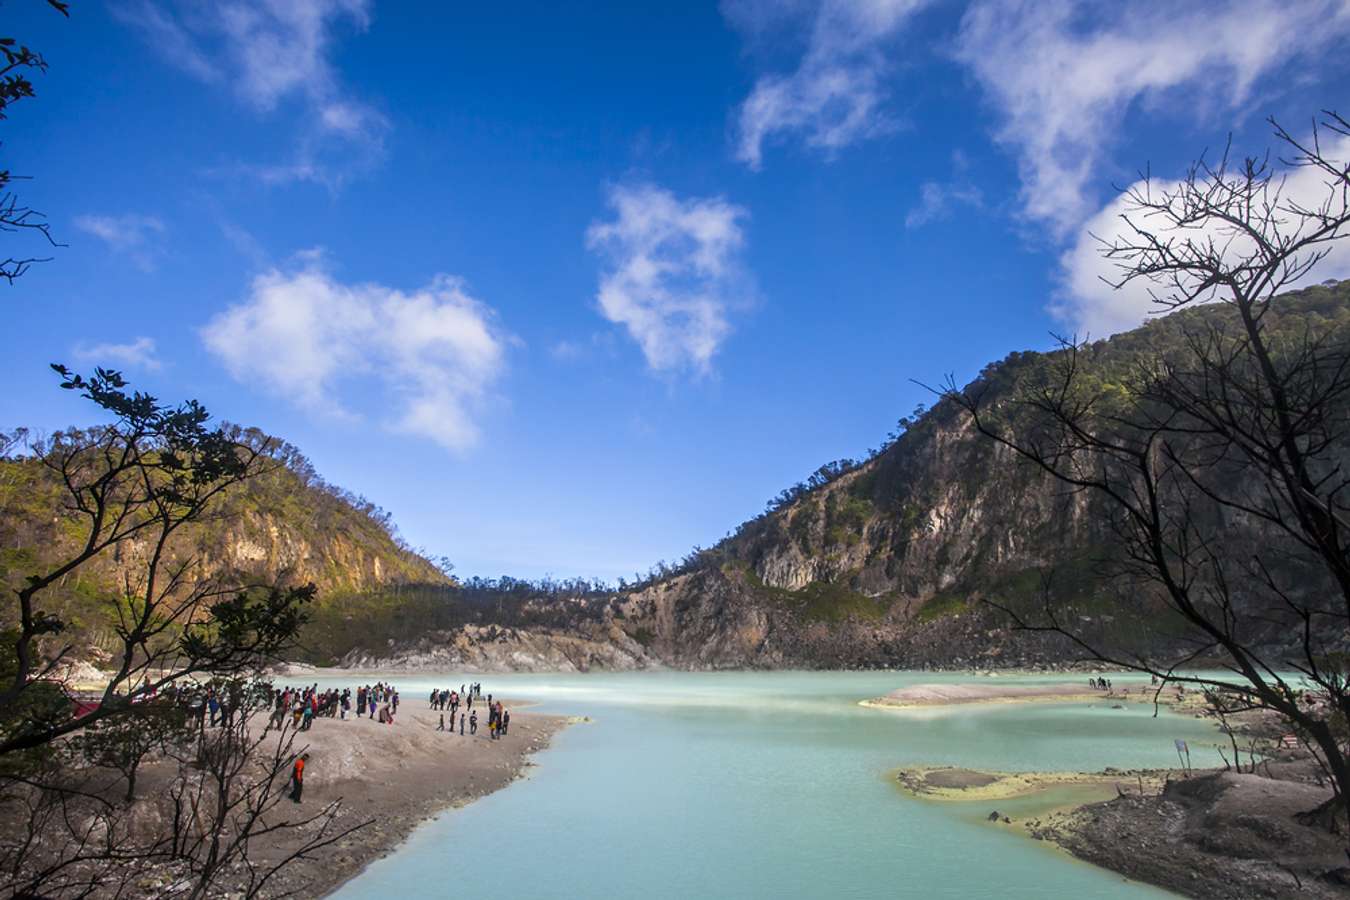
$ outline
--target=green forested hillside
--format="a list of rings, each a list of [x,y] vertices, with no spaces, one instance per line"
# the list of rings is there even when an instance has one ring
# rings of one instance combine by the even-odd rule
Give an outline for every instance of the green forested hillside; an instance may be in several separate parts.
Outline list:
[[[233,429],[236,439],[252,446],[267,446],[267,463],[257,475],[220,496],[206,520],[186,526],[172,544],[169,565],[191,560],[192,577],[230,585],[314,583],[319,588],[315,617],[336,615],[334,608],[355,597],[380,597],[385,589],[404,584],[445,585],[449,580],[431,563],[402,543],[387,514],[371,503],[324,482],[295,448],[251,430]],[[41,457],[18,440],[0,463],[0,581],[10,587],[68,557],[84,541],[87,525],[67,508],[70,501],[55,472],[43,464]],[[119,596],[145,572],[144,547],[129,540],[69,574],[45,595],[44,604],[70,624],[66,638],[95,659],[113,638],[110,626]],[[10,604],[0,606],[0,617],[15,614]],[[80,431],[66,433],[80,441]],[[372,601],[371,613],[382,607]]]

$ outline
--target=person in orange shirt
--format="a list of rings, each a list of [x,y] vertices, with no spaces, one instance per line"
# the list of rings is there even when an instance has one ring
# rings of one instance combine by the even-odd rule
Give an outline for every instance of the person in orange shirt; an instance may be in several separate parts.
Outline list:
[[[310,758],[307,752],[302,754],[296,761],[294,765],[292,777],[292,788],[291,799],[297,804],[301,802],[301,798],[303,787],[303,775],[306,762]]]

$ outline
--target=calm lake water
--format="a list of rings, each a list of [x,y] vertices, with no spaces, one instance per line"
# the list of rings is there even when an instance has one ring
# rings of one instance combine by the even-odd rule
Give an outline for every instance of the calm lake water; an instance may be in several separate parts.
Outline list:
[[[914,800],[898,790],[887,773],[900,766],[933,763],[1011,771],[1092,770],[1176,765],[1174,738],[1188,739],[1197,764],[1217,764],[1217,732],[1206,722],[1163,712],[1154,719],[1151,706],[1029,704],[976,706],[899,713],[858,707],[856,702],[911,683],[987,681],[984,677],[926,673],[831,673],[781,672],[478,676],[486,693],[539,703],[539,711],[592,717],[560,734],[527,780],[421,826],[399,850],[374,864],[335,895],[343,900],[413,900],[459,896],[529,898],[808,898],[1134,898],[1171,896],[1082,863],[1042,844],[983,822],[992,804],[944,804]],[[467,674],[401,677],[396,684],[407,698],[472,680]],[[1064,678],[1020,676],[1009,681],[1042,683]]]

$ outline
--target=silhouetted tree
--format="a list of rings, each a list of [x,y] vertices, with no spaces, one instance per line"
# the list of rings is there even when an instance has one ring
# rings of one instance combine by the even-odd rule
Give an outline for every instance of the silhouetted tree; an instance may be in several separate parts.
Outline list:
[[[1128,190],[1120,235],[1102,239],[1102,254],[1118,266],[1114,287],[1147,280],[1157,307],[1166,312],[1204,302],[1222,303],[1223,314],[1188,318],[1181,352],[1152,354],[1122,379],[1106,383],[1083,370],[1089,346],[1068,340],[1049,366],[1030,371],[1007,400],[982,378],[963,391],[949,382],[944,397],[967,410],[979,431],[1098,504],[1111,524],[1125,560],[1116,575],[1129,604],[1159,597],[1182,630],[1183,648],[1174,652],[1086,638],[1075,616],[1067,616],[1048,599],[1036,610],[1008,608],[1019,628],[1064,635],[1091,658],[1204,690],[1230,711],[1244,707],[1276,711],[1306,737],[1333,778],[1339,804],[1350,794],[1345,725],[1350,713],[1350,671],[1344,650],[1350,621],[1350,337],[1343,324],[1278,330],[1281,291],[1306,280],[1350,227],[1350,162],[1329,158],[1321,143],[1329,135],[1350,136],[1347,120],[1331,112],[1304,142],[1273,123],[1290,168],[1318,174],[1324,187],[1315,201],[1289,195],[1285,175],[1264,158],[1200,160],[1175,184],[1145,179]],[[1230,674],[1215,677],[1194,672],[1196,661],[1216,661]]]

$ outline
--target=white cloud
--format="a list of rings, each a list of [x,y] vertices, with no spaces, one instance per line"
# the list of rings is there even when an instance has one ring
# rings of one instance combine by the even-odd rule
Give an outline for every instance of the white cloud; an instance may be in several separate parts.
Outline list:
[[[1121,272],[1115,262],[1102,258],[1100,238],[1109,242],[1134,237],[1132,229],[1120,218],[1130,208],[1127,196],[1123,193],[1089,218],[1073,246],[1061,257],[1062,273],[1061,293],[1049,309],[1055,316],[1073,328],[1079,336],[1102,338],[1139,325],[1148,317],[1167,313],[1169,309],[1153,302],[1149,288],[1160,288],[1142,277],[1117,290],[1102,279],[1119,280]],[[1328,198],[1327,178],[1321,171],[1311,168],[1290,169],[1281,189],[1281,205],[1296,204],[1305,208],[1316,208]],[[1177,237],[1194,240],[1215,239],[1217,246],[1224,246],[1229,258],[1236,260],[1254,247],[1241,235],[1212,224],[1203,229],[1189,230]],[[1350,277],[1350,247],[1333,243],[1330,255],[1308,274],[1307,283]],[[1350,162],[1350,138],[1323,142],[1323,153],[1344,165]],[[1161,231],[1167,220],[1159,215],[1142,215],[1130,210],[1131,221],[1139,228]],[[1156,178],[1153,184],[1154,196],[1175,188],[1179,183]]]
[[[1208,107],[1235,110],[1248,100],[1258,79],[1299,58],[1315,59],[1350,33],[1350,4],[1340,0],[1251,0],[1178,6],[1174,3],[1076,4],[1066,0],[976,0],[963,16],[956,57],[969,66],[993,102],[1002,121],[996,137],[1017,152],[1022,181],[1022,199],[1027,216],[1048,224],[1059,238],[1066,237],[1091,214],[1106,180],[1101,174],[1105,148],[1113,142],[1132,104],[1164,104],[1193,119]]]
[[[883,111],[888,92],[883,81],[890,67],[883,46],[929,0],[824,0],[808,8],[799,3],[786,8],[770,3],[731,0],[722,7],[727,19],[743,31],[754,34],[806,12],[810,19],[807,47],[796,69],[788,74],[762,74],[738,112],[737,157],[755,170],[761,166],[765,143],[780,135],[798,134],[808,146],[830,153],[858,141],[893,129],[894,123]]]
[[[369,165],[381,157],[388,121],[376,109],[346,94],[330,58],[335,37],[342,27],[363,31],[370,23],[370,0],[235,0],[231,2],[158,4],[147,0],[127,0],[113,9],[119,18],[142,33],[148,43],[172,64],[205,82],[226,86],[260,114],[272,113],[286,102],[297,102],[304,111],[294,160],[281,164],[239,167],[270,180],[306,180],[335,185],[347,171]]]
[[[271,270],[255,278],[245,299],[217,316],[202,329],[202,339],[238,382],[261,384],[308,411],[351,419],[360,418],[344,396],[374,392],[377,406],[395,411],[383,424],[392,429],[432,439],[450,449],[465,449],[479,438],[474,416],[505,366],[505,337],[498,329],[491,309],[469,296],[462,281],[442,274],[421,290],[406,292],[374,283],[346,284],[338,282],[312,254],[300,270]]]
[[[110,343],[89,344],[82,342],[73,348],[73,355],[80,361],[108,367],[118,366],[130,369],[139,369],[147,371],[158,371],[162,365],[156,354],[156,344],[152,338],[141,336],[127,343],[120,344]]]
[[[602,275],[596,302],[607,320],[624,326],[641,348],[651,370],[674,371],[688,368],[701,375],[710,372],[713,357],[732,329],[726,316],[732,307],[749,298],[748,282],[737,260],[744,238],[740,223],[747,211],[720,198],[680,199],[667,190],[649,184],[612,188],[608,200],[617,217],[613,221],[593,223],[587,232],[587,244],[609,262],[609,269]]]
[[[158,242],[165,230],[163,223],[155,217],[133,214],[116,216],[84,215],[74,218],[74,225],[79,229],[100,239],[114,251],[125,256],[143,271],[152,271],[161,249]]]

